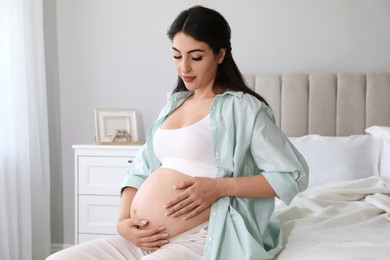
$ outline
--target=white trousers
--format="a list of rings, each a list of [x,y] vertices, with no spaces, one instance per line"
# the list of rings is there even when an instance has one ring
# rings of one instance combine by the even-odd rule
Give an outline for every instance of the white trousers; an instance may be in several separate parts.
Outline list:
[[[46,258],[46,260],[106,260],[113,259],[117,260],[121,259],[126,260],[180,260],[201,260],[207,233],[208,221],[198,226],[174,237],[169,239],[169,243],[161,247],[160,249],[150,253],[150,252],[143,250],[118,235],[112,236],[83,243],[60,251]]]

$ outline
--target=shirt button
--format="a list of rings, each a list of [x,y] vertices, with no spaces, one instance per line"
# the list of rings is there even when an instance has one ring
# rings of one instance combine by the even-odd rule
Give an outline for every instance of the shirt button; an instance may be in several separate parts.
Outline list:
[[[213,211],[212,216],[216,216],[216,212],[214,212]]]
[[[216,156],[219,156],[220,153],[218,152],[216,152]]]
[[[208,240],[211,241],[212,241],[212,237],[209,237]]]

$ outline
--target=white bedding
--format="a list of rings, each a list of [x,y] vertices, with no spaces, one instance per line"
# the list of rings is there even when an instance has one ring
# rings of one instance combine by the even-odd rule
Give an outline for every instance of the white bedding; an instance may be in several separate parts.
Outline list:
[[[285,249],[277,256],[277,260],[310,259],[390,259],[390,182],[382,178],[372,176],[364,179],[313,185],[305,191],[299,194],[292,202],[290,206],[279,204],[276,208],[274,216],[281,221],[285,236]]]

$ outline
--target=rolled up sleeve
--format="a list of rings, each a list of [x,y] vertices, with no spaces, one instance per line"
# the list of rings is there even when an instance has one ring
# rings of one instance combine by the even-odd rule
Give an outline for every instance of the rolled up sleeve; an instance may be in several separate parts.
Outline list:
[[[147,144],[145,144],[139,151],[131,165],[128,167],[127,174],[122,184],[122,189],[121,189],[123,192],[123,188],[128,187],[133,187],[137,189],[139,188],[149,175],[150,169],[148,162],[147,155]]]
[[[261,172],[273,188],[279,198],[287,204],[301,191],[305,190],[308,184],[309,170],[305,159],[287,138],[278,126],[274,123],[270,109],[264,106],[259,112],[256,118],[255,125],[252,136],[251,150],[257,165]]]

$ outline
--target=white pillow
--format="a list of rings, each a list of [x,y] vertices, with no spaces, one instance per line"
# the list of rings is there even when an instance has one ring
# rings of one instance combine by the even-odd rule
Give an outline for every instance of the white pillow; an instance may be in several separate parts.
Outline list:
[[[381,144],[380,159],[380,175],[383,176],[390,177],[390,127],[377,126],[373,126],[366,129],[366,133],[367,133],[379,139],[380,139]]]
[[[379,159],[379,143],[377,139],[369,135],[355,135],[344,137],[331,137],[315,135],[308,135],[301,137],[290,137],[289,139],[302,154],[305,158],[309,167],[309,184],[331,181],[350,180],[364,178],[374,175],[378,175]]]

